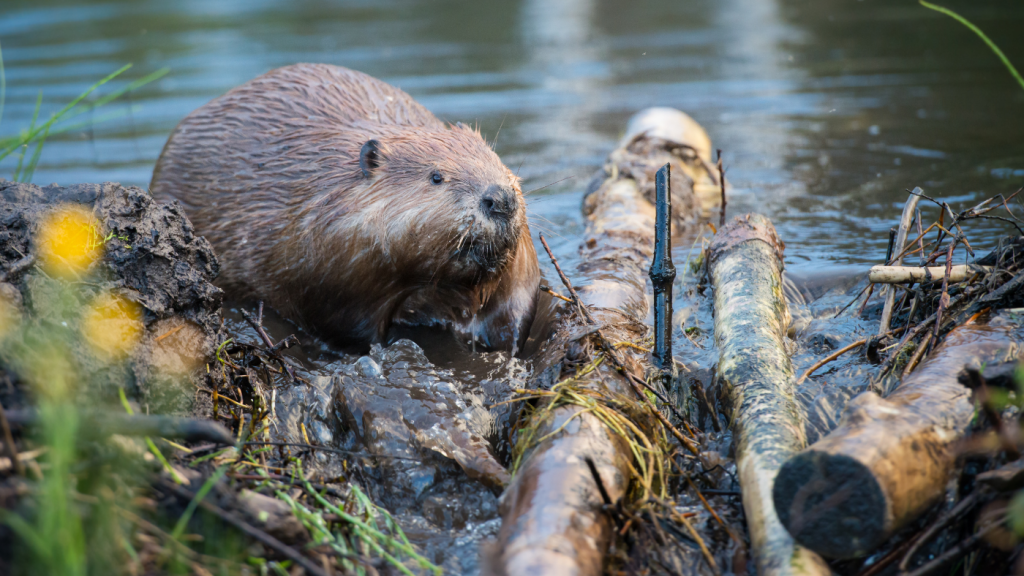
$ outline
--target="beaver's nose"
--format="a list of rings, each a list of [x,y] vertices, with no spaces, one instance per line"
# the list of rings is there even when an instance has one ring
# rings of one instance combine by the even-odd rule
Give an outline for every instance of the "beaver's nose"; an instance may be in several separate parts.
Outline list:
[[[491,185],[484,193],[481,199],[481,208],[483,212],[491,218],[500,219],[509,219],[513,215],[517,208],[518,200],[514,190],[508,187],[504,187],[497,185]]]

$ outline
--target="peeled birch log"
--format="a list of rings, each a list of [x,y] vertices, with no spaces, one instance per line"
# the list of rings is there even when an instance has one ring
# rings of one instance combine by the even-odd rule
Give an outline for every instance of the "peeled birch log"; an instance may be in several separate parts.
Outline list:
[[[945,266],[929,267],[883,266],[879,265],[871,268],[869,272],[869,281],[873,283],[890,284],[929,281],[942,281],[945,276]],[[989,272],[992,268],[987,266],[965,265],[955,265],[951,267],[949,279],[950,282],[963,282],[975,274]]]
[[[538,355],[534,388],[546,388],[575,372],[571,359],[596,346],[592,339],[597,328],[610,340],[639,342],[649,329],[642,323],[648,312],[647,274],[653,252],[655,208],[647,198],[654,198],[655,171],[669,161],[672,165],[673,220],[679,224],[695,219],[699,208],[690,183],[701,176],[680,150],[693,150],[686,142],[705,133],[686,115],[671,109],[652,109],[635,116],[620,148],[614,151],[583,202],[587,225],[579,266],[571,280],[580,285],[578,293],[597,323],[589,326],[580,316],[565,309],[555,333]],[[629,464],[632,457],[626,442],[605,426],[597,416],[571,403],[543,411],[543,402],[533,411],[536,438],[548,438],[528,450],[501,500],[502,524],[490,570],[512,576],[600,575],[604,555],[613,533],[608,516],[601,512],[602,499],[584,457],[590,457],[612,502],[624,496],[630,480]],[[576,387],[596,390],[606,397],[636,397],[625,378],[608,362],[602,362],[594,376],[578,382]],[[628,371],[643,379],[648,358],[628,348],[619,350]],[[671,126],[684,126],[689,132],[672,133]]]
[[[886,540],[891,534],[917,517],[943,495],[956,461],[951,445],[962,437],[975,411],[969,390],[957,381],[965,365],[1004,359],[1017,353],[1006,328],[966,325],[948,334],[941,346],[886,399],[872,392],[864,392],[849,404],[837,429],[785,463],[776,479],[773,492],[780,519],[797,541],[822,555],[833,558],[848,558],[866,555]]]
[[[772,483],[782,463],[806,446],[802,416],[794,395],[794,370],[785,349],[784,339],[790,318],[783,292],[783,246],[769,220],[757,213],[736,218],[716,234],[709,249],[709,268],[714,288],[715,339],[720,352],[718,376],[730,400],[736,447],[736,462],[753,553],[759,576],[788,575],[825,575],[831,572],[817,555],[795,544],[777,518],[772,499]]]

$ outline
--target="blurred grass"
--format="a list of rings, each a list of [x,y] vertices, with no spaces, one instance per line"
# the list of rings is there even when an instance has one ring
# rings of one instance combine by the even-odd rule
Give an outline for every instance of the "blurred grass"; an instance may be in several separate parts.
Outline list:
[[[93,123],[68,124],[67,121],[82,114],[102,107],[127,93],[161,78],[169,72],[169,68],[163,68],[151,73],[91,102],[85,102],[86,98],[95,91],[128,71],[133,65],[127,64],[95,83],[55,113],[44,123],[37,125],[38,118],[42,102],[42,91],[38,96],[35,109],[28,128],[21,131],[16,135],[0,136],[0,162],[18,150],[18,161],[12,179],[19,182],[30,182],[40,159],[45,142],[51,136],[90,125]],[[2,123],[6,89],[6,81],[1,48],[0,48],[0,123]],[[95,121],[101,122],[120,116],[116,114],[102,116]],[[29,148],[35,146],[26,166],[25,158]]]

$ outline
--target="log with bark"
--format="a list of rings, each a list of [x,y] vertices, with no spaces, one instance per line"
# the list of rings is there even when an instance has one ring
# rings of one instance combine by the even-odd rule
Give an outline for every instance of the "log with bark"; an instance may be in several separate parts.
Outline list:
[[[709,249],[709,269],[714,289],[715,339],[720,352],[718,377],[731,407],[731,420],[735,437],[737,467],[752,548],[759,575],[830,574],[829,569],[817,555],[795,544],[776,516],[771,491],[775,475],[784,462],[806,446],[802,415],[794,395],[794,370],[785,348],[785,335],[790,319],[783,291],[783,246],[769,220],[757,213],[736,218],[716,234]]]
[[[884,399],[869,391],[855,398],[847,407],[840,425],[831,433],[785,463],[775,481],[773,497],[783,523],[798,542],[829,558],[848,558],[866,555],[882,543],[894,532],[914,519],[942,496],[955,464],[954,443],[961,439],[975,411],[970,391],[957,380],[965,366],[1013,357],[1017,351],[1006,328],[968,325],[955,329],[917,370],[911,373],[890,396]]]
[[[597,353],[605,358],[588,376],[572,381],[580,394],[595,398],[635,400],[637,387],[645,378],[649,355],[619,343],[639,344],[650,331],[643,321],[648,315],[647,276],[654,248],[655,209],[652,203],[656,171],[668,162],[672,169],[673,223],[678,227],[699,217],[700,203],[693,193],[693,180],[708,178],[699,152],[708,147],[706,134],[689,117],[672,109],[654,109],[637,114],[622,142],[590,187],[583,206],[587,224],[579,265],[573,278],[579,283],[578,301],[565,306],[552,336],[538,355],[533,389],[550,389],[553,384],[572,376]],[[511,576],[566,575],[600,575],[603,557],[612,535],[611,520],[602,510],[603,501],[615,502],[625,497],[630,484],[632,454],[626,440],[591,409],[542,396],[520,434],[528,428],[531,438],[542,439],[519,455],[519,466],[501,501],[502,524],[490,570]],[[640,431],[656,426],[657,422],[635,422]]]

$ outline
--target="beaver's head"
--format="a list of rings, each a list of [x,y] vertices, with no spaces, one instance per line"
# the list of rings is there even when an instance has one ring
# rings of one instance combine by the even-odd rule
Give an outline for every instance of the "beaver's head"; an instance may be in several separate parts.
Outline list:
[[[459,124],[447,129],[434,130],[419,128],[396,129],[367,140],[361,146],[358,162],[365,184],[356,188],[354,196],[363,220],[359,236],[371,241],[377,257],[394,266],[407,278],[426,283],[476,284],[498,275],[514,257],[521,240],[529,241],[524,200],[518,179],[502,162],[477,131]]]

